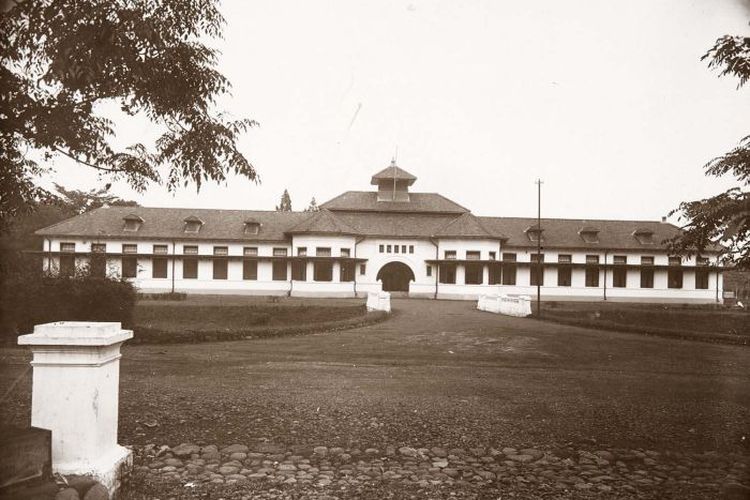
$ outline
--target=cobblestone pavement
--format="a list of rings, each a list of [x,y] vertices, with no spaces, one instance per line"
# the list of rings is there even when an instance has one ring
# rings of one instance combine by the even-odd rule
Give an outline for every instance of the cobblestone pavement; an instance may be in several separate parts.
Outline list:
[[[165,498],[185,497],[192,490],[196,498],[221,498],[200,493],[221,487],[231,492],[230,498],[298,498],[330,495],[355,498],[368,489],[386,486],[392,495],[396,486],[404,497],[466,497],[466,493],[487,498],[586,498],[593,496],[604,498],[712,498],[743,499],[750,498],[749,476],[750,456],[734,453],[667,453],[638,449],[577,450],[571,446],[551,450],[539,449],[493,448],[449,449],[387,446],[380,449],[371,448],[362,450],[320,446],[282,447],[267,443],[252,445],[235,444],[221,448],[214,445],[201,446],[185,443],[173,448],[151,444],[135,449],[134,477],[156,479],[164,486]]]

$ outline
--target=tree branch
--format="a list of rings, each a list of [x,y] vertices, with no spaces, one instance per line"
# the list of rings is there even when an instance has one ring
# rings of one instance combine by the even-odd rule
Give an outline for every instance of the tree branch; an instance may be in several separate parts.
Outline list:
[[[125,172],[125,170],[121,169],[108,168],[96,165],[81,159],[62,149],[54,145],[50,147],[56,151],[70,158],[77,162],[89,167],[106,172],[111,173]]]

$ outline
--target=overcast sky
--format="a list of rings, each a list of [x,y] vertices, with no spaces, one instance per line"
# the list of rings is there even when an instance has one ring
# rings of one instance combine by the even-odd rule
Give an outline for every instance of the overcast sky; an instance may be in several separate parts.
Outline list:
[[[225,186],[205,185],[197,195],[193,186],[171,194],[156,185],[141,196],[116,183],[114,192],[148,206],[273,209],[285,187],[289,190],[295,210],[302,210],[313,196],[321,203],[347,190],[370,190],[370,175],[387,166],[398,149],[398,165],[418,177],[412,191],[439,192],[480,215],[536,216],[536,178],[543,178],[543,215],[548,217],[658,219],[681,201],[709,196],[734,184],[703,176],[702,164],[735,146],[750,130],[750,88],[736,90],[737,79],[717,77],[699,57],[723,34],[750,35],[750,2],[745,0],[535,1],[285,1],[223,1],[222,9],[227,21],[224,39],[212,43],[222,51],[220,69],[233,83],[233,94],[221,104],[235,116],[256,119],[261,125],[241,138],[241,149],[260,172],[261,184],[234,177]],[[86,190],[104,184],[90,171],[58,160],[55,182]],[[154,132],[123,119],[116,141],[124,145],[144,139]]]

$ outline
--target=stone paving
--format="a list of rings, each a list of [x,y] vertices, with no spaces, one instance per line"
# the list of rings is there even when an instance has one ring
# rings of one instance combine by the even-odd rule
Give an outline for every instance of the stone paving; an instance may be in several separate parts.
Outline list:
[[[353,487],[382,482],[428,487],[469,485],[501,487],[505,485],[595,494],[605,497],[614,495],[637,496],[652,489],[697,487],[711,497],[750,498],[750,458],[747,454],[706,452],[701,454],[618,449],[576,449],[571,445],[554,449],[522,448],[430,448],[385,446],[381,449],[347,449],[339,447],[282,446],[266,443],[251,445],[235,444],[221,448],[214,445],[201,446],[185,443],[173,448],[151,444],[135,449],[135,473],[178,482],[189,487],[264,481],[269,487],[276,485],[307,485],[320,488]]]

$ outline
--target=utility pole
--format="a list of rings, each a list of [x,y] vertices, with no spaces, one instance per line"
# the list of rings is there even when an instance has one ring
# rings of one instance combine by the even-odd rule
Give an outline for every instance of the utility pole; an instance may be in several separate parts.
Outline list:
[[[537,179],[536,183],[538,188],[538,203],[537,226],[537,316],[541,318],[541,284],[543,268],[541,258],[541,239],[542,235],[541,220],[541,186],[543,182],[541,179]]]

